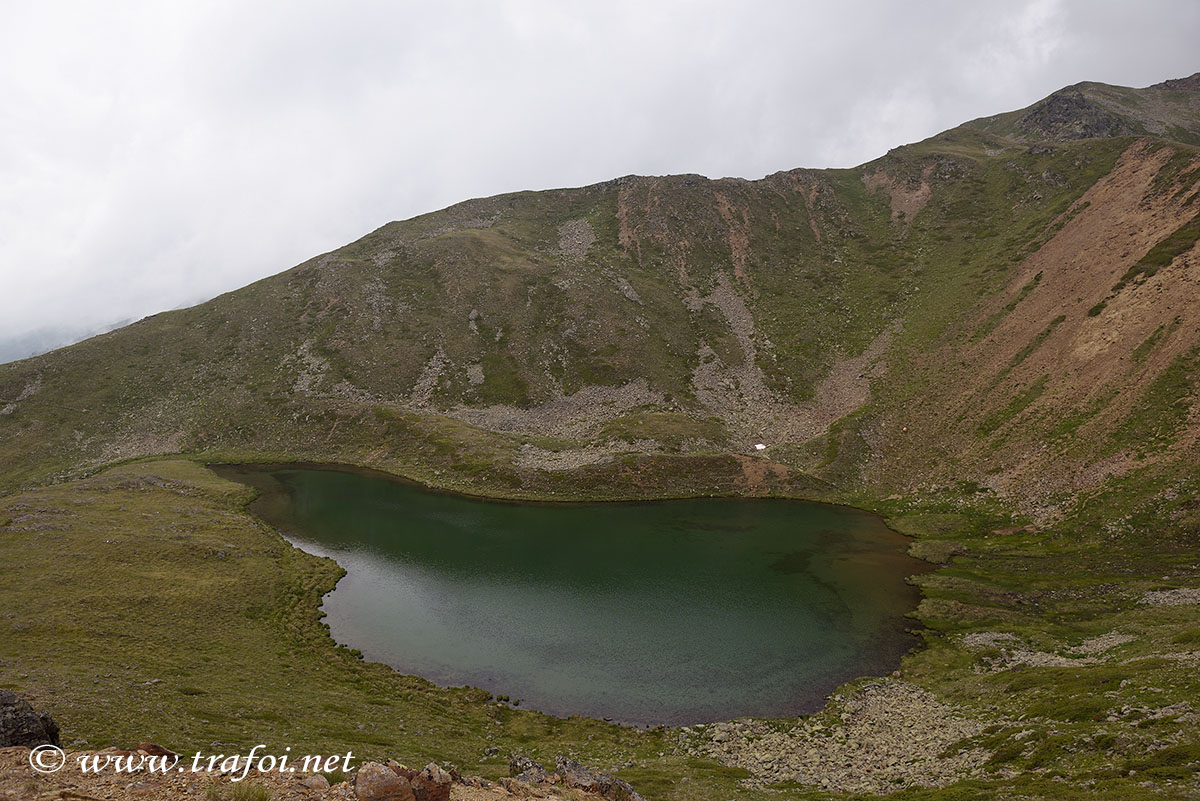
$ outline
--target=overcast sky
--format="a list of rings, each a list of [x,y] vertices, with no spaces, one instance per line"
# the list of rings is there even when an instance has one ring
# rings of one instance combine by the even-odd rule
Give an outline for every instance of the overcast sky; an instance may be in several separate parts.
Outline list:
[[[1006,0],[1002,2],[659,2],[655,0],[419,2],[0,2],[0,354],[36,337],[72,334],[209,298],[344,244],[381,225],[477,196],[591,183],[630,173],[757,177],[791,167],[852,166],[972,118],[1027,105],[1064,85],[1087,79],[1138,87],[1200,71],[1200,4],[1193,0]]]

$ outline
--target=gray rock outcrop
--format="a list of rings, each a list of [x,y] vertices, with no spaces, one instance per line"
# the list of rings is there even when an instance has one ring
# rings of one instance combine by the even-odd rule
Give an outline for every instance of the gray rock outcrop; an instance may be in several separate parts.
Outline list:
[[[59,728],[49,714],[35,711],[31,705],[12,691],[0,689],[0,747],[15,746],[33,747],[44,744],[59,745]]]

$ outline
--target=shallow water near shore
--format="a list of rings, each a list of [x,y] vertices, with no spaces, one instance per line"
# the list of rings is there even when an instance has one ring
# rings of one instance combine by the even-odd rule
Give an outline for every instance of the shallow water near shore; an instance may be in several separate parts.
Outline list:
[[[843,507],[771,499],[698,499],[630,503],[534,504],[496,502],[439,493],[368,471],[249,465],[216,467],[222,476],[255,486],[262,493],[250,509],[306,552],[333,558],[348,572],[322,605],[336,642],[361,650],[367,658],[445,685],[472,685],[522,701],[520,705],[560,716],[578,714],[643,725],[696,723],[745,716],[789,716],[816,710],[834,687],[857,676],[886,674],[915,643],[906,617],[920,597],[904,578],[927,568],[904,554],[907,542],[875,515]]]

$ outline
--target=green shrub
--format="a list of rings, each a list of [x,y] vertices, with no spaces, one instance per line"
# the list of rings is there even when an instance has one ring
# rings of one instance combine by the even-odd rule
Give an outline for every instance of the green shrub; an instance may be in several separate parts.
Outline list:
[[[1192,778],[1200,769],[1200,744],[1190,743],[1182,745],[1170,746],[1140,757],[1132,758],[1126,761],[1123,766],[1126,772],[1133,771],[1140,775],[1161,779],[1169,779],[1184,780]]]
[[[1192,628],[1179,633],[1173,637],[1172,642],[1176,644],[1189,644],[1200,643],[1200,628]]]

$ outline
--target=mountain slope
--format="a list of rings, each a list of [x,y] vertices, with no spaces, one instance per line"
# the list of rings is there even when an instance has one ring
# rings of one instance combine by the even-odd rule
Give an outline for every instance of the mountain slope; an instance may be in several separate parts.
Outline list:
[[[831,497],[884,494],[974,482],[1042,511],[1107,478],[1162,464],[1168,473],[1197,455],[1196,387],[1200,321],[1196,287],[1200,165],[1196,148],[1180,142],[1126,135],[1028,144],[1000,134],[1024,135],[1034,106],[1011,123],[968,124],[850,170],[792,170],[754,181],[693,176],[628,177],[580,189],[517,193],[469,202],[383,228],[345,247],[191,309],[165,313],[59,351],[0,367],[0,450],[5,488],[66,477],[116,460],[181,451],[209,458],[343,461],[395,470],[440,485],[515,496],[775,491]],[[1088,105],[1067,128],[1088,131],[1093,107],[1193,108],[1200,95],[1196,77],[1144,90],[1079,85]],[[1170,118],[1179,139],[1194,139],[1200,129],[1181,112]]]

